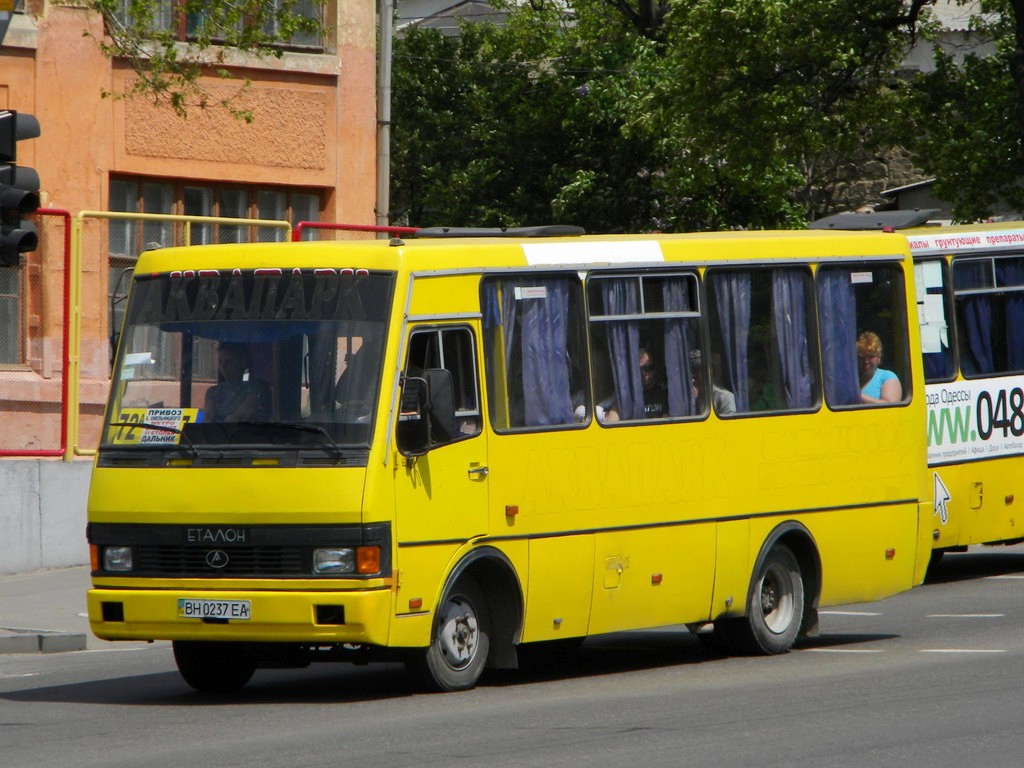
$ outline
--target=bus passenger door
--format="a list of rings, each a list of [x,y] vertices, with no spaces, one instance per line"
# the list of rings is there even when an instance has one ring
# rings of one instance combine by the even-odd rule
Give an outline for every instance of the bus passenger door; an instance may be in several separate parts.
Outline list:
[[[475,333],[467,326],[435,326],[417,326],[410,333],[404,374],[409,377],[422,376],[424,371],[441,370],[450,373],[455,411],[454,425],[436,425],[431,448],[423,455],[413,457],[399,456],[395,466],[396,531],[399,544],[450,543],[475,538],[487,532],[488,473],[486,436],[481,427]]]

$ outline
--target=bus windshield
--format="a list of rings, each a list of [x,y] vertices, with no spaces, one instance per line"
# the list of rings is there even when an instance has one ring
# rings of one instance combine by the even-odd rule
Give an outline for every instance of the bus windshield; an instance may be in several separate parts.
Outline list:
[[[264,448],[314,447],[318,450],[369,447],[380,383],[384,345],[394,283],[394,274],[361,270],[238,269],[187,271],[138,276],[132,291],[112,381],[110,409],[100,448],[187,448],[192,451],[205,446]]]

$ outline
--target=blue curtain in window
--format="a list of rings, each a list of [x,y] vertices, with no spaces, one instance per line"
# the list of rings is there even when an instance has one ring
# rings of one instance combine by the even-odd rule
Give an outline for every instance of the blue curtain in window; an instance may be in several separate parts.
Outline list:
[[[785,270],[774,270],[772,274],[772,306],[775,336],[780,362],[781,383],[786,407],[792,409],[810,408],[813,404],[812,381],[809,358],[809,342],[807,336],[806,294],[804,290],[806,273],[800,270],[789,269]]]
[[[680,318],[666,320],[664,333],[665,371],[668,394],[669,416],[676,418],[696,415],[696,402],[692,388],[691,347],[687,332],[687,320]],[[690,310],[685,281],[671,279],[663,281],[663,298],[665,310],[669,312]]]
[[[1024,367],[1024,293],[1018,290],[1007,294],[1005,312],[1006,344],[1007,359],[1006,371],[1021,371]],[[1024,286],[1024,259],[1015,258],[1011,259],[1001,259],[996,262],[997,281],[1000,286],[1017,287]]]
[[[716,272],[711,282],[717,307],[722,341],[722,363],[725,375],[723,385],[734,394],[737,411],[749,411],[748,382],[748,346],[751,310],[751,280],[749,272],[744,271]],[[712,381],[716,372],[712,369]]]
[[[506,372],[514,371],[514,360],[520,359],[521,381],[508,380],[509,397],[521,392],[523,409],[522,423],[514,423],[509,426],[542,426],[571,423],[573,419],[567,339],[569,284],[567,279],[512,279],[484,283],[483,322],[487,332],[501,326]],[[523,288],[544,287],[543,297],[517,299],[516,287]]]
[[[634,320],[607,322],[608,350],[615,393],[615,406],[621,419],[626,420],[644,418],[644,397],[639,365],[639,322]],[[606,316],[639,313],[638,280],[634,279],[604,279],[600,281],[602,299]]]
[[[986,374],[994,372],[995,368],[992,339],[993,329],[993,316],[990,295],[973,295],[957,298],[964,326],[961,341],[961,366],[965,374]],[[973,265],[965,265],[965,268],[955,269],[955,289],[965,290],[991,286],[987,274],[984,270],[973,268]],[[965,350],[962,341],[967,341]]]
[[[545,295],[541,298],[524,298],[519,301],[521,314],[520,331],[525,426],[544,426],[573,423],[573,417],[568,350],[567,351],[569,287],[567,279],[556,278],[534,281],[535,285],[545,287]],[[510,286],[506,284],[506,294],[513,292]],[[526,281],[516,281],[517,285],[523,286]]]
[[[824,373],[824,386],[827,402],[832,406],[853,405],[861,402],[856,351],[856,302],[849,271],[841,269],[819,269],[817,282],[822,353]]]

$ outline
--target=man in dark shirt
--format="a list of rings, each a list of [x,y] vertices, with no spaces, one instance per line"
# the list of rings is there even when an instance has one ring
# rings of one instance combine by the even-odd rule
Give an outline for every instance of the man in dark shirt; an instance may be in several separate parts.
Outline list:
[[[639,354],[639,359],[643,389],[644,405],[644,412],[645,418],[664,418],[668,416],[668,397],[667,390],[662,373],[647,349],[641,348]]]

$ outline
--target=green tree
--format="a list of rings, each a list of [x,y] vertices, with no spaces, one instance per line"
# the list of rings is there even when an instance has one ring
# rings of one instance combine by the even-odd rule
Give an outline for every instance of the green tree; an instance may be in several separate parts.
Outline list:
[[[127,97],[140,96],[167,102],[183,117],[191,107],[205,108],[217,105],[228,108],[237,116],[252,121],[251,112],[234,108],[231,99],[215,98],[202,86],[201,77],[211,72],[225,80],[238,80],[231,67],[244,63],[245,57],[281,57],[286,45],[297,36],[318,36],[322,34],[320,15],[325,0],[87,0],[77,4],[100,14],[104,23],[105,38],[96,41],[105,56],[126,61],[136,74],[125,93],[114,94],[104,91],[105,96]],[[240,80],[240,90],[248,86],[248,80]],[[188,44],[179,42],[183,32]]]
[[[445,37],[431,29],[409,29],[396,41],[393,84],[392,217],[415,224],[508,225],[560,222],[577,223],[593,231],[633,231],[658,227],[659,180],[657,137],[637,136],[624,129],[632,105],[648,89],[660,63],[653,41],[637,33],[618,11],[603,3],[592,3],[596,14],[569,17],[561,7],[538,5],[510,8],[506,25],[466,24],[458,37]]]
[[[990,42],[996,51],[990,55],[969,54],[958,61],[953,51],[936,48],[935,71],[918,76],[908,99],[908,127],[905,138],[919,165],[936,178],[935,191],[938,196],[952,202],[954,215],[958,220],[971,221],[990,217],[1000,202],[1020,211],[1024,210],[1024,186],[1021,178],[1024,173],[1024,0],[982,0],[970,26],[981,42]]]
[[[678,230],[754,226],[802,226],[808,219],[832,210],[840,168],[885,147],[891,136],[877,127],[899,108],[894,70],[928,0],[864,0],[855,7],[846,0],[636,0],[573,0],[568,8],[540,1],[508,8],[506,26],[465,25],[460,38],[443,39],[427,30],[408,32],[396,45],[394,96],[395,205],[413,224],[440,218],[457,224],[535,223],[557,219],[596,231]],[[463,206],[449,205],[453,195]]]
[[[799,226],[834,209],[842,169],[886,150],[894,138],[886,129],[899,107],[900,86],[893,75],[928,0],[900,3],[889,0],[865,0],[855,5],[842,0],[690,0],[670,14],[667,53],[675,65],[674,77],[665,81],[656,97],[672,104],[671,124],[655,123],[651,128],[662,133],[677,130],[679,154],[676,165],[726,204],[704,212],[707,225],[718,227],[739,223],[755,226]]]

